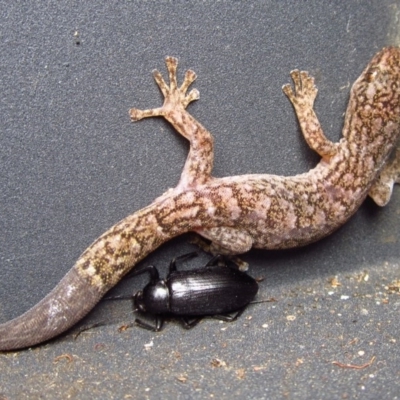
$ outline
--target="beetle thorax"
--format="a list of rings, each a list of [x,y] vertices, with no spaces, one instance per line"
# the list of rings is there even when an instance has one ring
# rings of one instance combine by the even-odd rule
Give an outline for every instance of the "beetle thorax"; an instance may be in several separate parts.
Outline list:
[[[169,291],[165,281],[161,280],[153,284],[149,284],[141,291],[136,294],[135,299],[135,305],[139,310],[143,312],[147,312],[153,314],[158,314],[167,313],[169,310]]]

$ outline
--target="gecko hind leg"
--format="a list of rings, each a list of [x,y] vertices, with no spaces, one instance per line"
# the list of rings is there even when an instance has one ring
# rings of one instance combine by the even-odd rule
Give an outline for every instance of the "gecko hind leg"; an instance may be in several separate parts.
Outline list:
[[[237,230],[233,228],[225,227],[217,227],[215,228],[196,230],[196,233],[209,240],[212,240],[210,244],[206,243],[203,239],[196,235],[191,239],[191,243],[196,245],[205,251],[214,255],[220,254],[225,256],[237,265],[241,271],[246,271],[248,268],[248,264],[234,255],[244,253],[250,250],[253,244],[253,238],[245,232]]]
[[[329,161],[332,156],[336,154],[337,150],[337,145],[326,138],[321,127],[317,117],[313,109],[314,102],[318,91],[314,83],[314,78],[309,75],[307,71],[300,71],[296,69],[290,72],[294,85],[294,91],[289,83],[285,85],[281,88],[294,107],[303,135],[310,148],[317,152],[323,158]]]
[[[381,206],[385,206],[390,200],[393,189],[394,184],[396,183],[400,184],[400,148],[397,148],[394,153],[393,159],[386,164],[383,168],[376,181],[372,185],[368,194],[374,201],[377,205]]]
[[[195,88],[186,94],[189,87],[196,78],[196,74],[191,70],[186,71],[182,85],[178,88],[176,75],[178,63],[177,59],[172,57],[167,57],[165,61],[169,75],[169,87],[158,70],[153,72],[154,78],[165,98],[163,106],[159,108],[140,110],[134,108],[130,110],[131,119],[134,121],[149,117],[161,116],[171,123],[178,132],[190,142],[190,147],[188,156],[177,188],[183,189],[207,182],[211,177],[214,156],[212,135],[193,117],[185,110],[189,103],[195,100],[199,99],[199,92]]]

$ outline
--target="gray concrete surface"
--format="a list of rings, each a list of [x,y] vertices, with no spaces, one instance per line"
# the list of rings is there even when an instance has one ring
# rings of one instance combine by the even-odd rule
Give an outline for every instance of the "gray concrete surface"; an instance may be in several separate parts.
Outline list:
[[[130,124],[128,112],[129,107],[155,107],[162,101],[150,73],[155,67],[165,72],[163,60],[167,54],[180,58],[180,77],[188,67],[197,71],[201,99],[190,107],[190,112],[214,134],[216,147],[215,176],[264,172],[287,175],[305,172],[319,160],[303,141],[291,105],[280,90],[294,67],[311,71],[320,89],[315,108],[328,138],[339,140],[350,87],[375,52],[385,45],[399,43],[399,3],[392,1],[302,2],[122,1],[94,2],[17,2],[0,1],[0,322],[16,317],[45,296],[71,267],[81,252],[99,235],[118,220],[144,206],[177,182],[189,147],[161,118]],[[83,333],[74,341],[75,329],[48,343],[29,350],[0,354],[0,399],[200,399],[209,398],[286,399],[398,399],[400,395],[399,309],[400,219],[400,191],[398,186],[389,205],[381,210],[369,199],[345,226],[326,239],[305,248],[281,252],[253,251],[244,256],[254,277],[263,277],[258,298],[277,301],[250,305],[241,319],[230,325],[207,319],[191,331],[185,331],[173,321],[161,333],[153,334],[135,327],[119,332],[117,328],[133,320],[130,302],[101,303],[80,326],[107,320],[107,325]],[[185,235],[166,244],[141,263],[152,263],[165,270],[170,259],[193,249]],[[122,282],[112,293],[132,293],[142,285],[145,278]],[[208,256],[189,262],[188,267],[201,265]],[[344,368],[344,363],[364,368]]]

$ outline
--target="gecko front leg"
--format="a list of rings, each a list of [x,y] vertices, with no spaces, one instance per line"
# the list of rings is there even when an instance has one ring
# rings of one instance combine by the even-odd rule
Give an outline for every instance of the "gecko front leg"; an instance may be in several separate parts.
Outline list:
[[[337,151],[337,144],[328,140],[324,134],[317,117],[313,109],[314,102],[318,91],[314,83],[314,79],[305,71],[294,70],[290,72],[294,85],[294,92],[290,84],[283,85],[282,89],[292,104],[295,110],[303,135],[309,146],[323,158],[328,161]]]

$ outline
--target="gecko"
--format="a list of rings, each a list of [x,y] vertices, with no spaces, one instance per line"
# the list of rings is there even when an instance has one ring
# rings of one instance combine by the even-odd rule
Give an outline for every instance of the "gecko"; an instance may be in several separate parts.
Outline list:
[[[169,85],[157,69],[152,73],[164,97],[162,107],[144,110],[130,109],[130,116],[133,122],[150,117],[163,117],[191,144],[179,182],[149,205],[127,217],[109,229],[84,251],[72,268],[48,295],[24,314],[0,325],[0,351],[16,350],[39,344],[64,332],[85,316],[116,283],[141,260],[164,242],[185,232],[194,232],[209,241],[208,251],[228,255],[243,254],[252,248],[267,249],[283,249],[306,245],[327,236],[347,221],[356,211],[368,195],[381,207],[388,203],[395,183],[400,183],[400,150],[398,143],[400,132],[400,48],[388,46],[376,54],[353,85],[344,121],[343,136],[338,143],[330,141],[324,134],[313,108],[317,92],[313,77],[304,71],[294,70],[290,73],[294,85],[285,84],[282,89],[294,108],[304,138],[308,144],[321,158],[316,167],[307,172],[294,176],[279,176],[263,174],[251,174],[218,178],[212,176],[213,158],[213,136],[185,109],[193,101],[199,99],[199,92],[195,89],[188,91],[197,76],[192,70],[186,71],[182,85],[177,84],[177,58],[166,57]]]

